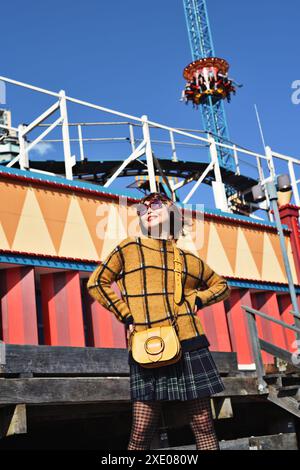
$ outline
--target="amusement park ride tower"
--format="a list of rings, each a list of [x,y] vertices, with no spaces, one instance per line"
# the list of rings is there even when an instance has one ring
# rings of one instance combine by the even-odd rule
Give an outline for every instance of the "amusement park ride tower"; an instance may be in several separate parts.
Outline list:
[[[228,78],[228,73],[229,65],[225,60],[215,56],[213,43],[205,0],[183,0],[185,14],[193,62],[186,66],[183,73],[184,77],[187,81],[185,89],[182,93],[182,100],[191,101],[196,108],[200,107],[204,129],[210,134],[219,142],[228,142],[229,136],[223,100],[226,99],[229,103],[231,93],[235,93],[235,88],[232,80]],[[217,146],[219,165],[225,169],[235,171],[235,162],[231,149],[222,148]],[[234,188],[227,184],[225,193],[229,196],[235,192]]]
[[[257,183],[257,177],[241,171],[239,164],[239,154],[244,150],[229,141],[224,105],[224,100],[230,101],[232,93],[235,94],[238,84],[228,77],[229,65],[224,58],[215,57],[205,0],[183,0],[184,9],[187,23],[193,62],[185,67],[184,76],[187,82],[181,98],[187,104],[191,101],[194,107],[199,108],[203,119],[203,130],[193,131],[166,126],[149,120],[147,115],[137,117],[67,96],[64,90],[57,93],[2,77],[3,82],[31,89],[56,98],[56,102],[41,115],[28,125],[18,125],[18,150],[9,146],[9,154],[4,146],[12,136],[11,131],[3,139],[0,146],[0,161],[6,162],[7,166],[59,175],[65,175],[67,179],[79,179],[108,188],[119,177],[136,177],[126,186],[143,192],[152,191],[164,192],[175,201],[180,202],[179,191],[189,186],[182,202],[187,204],[202,183],[212,187],[214,202],[217,209],[249,216],[261,207],[253,198],[252,189]],[[130,144],[130,155],[125,159],[100,158],[98,153],[94,158],[84,146],[84,142],[125,142]],[[117,117],[118,121],[102,122],[69,122],[70,103],[97,110]],[[41,142],[46,143],[62,143],[64,160],[31,159],[31,152]],[[83,131],[95,126],[97,130],[112,128],[127,129],[125,136],[114,135],[112,130],[112,137],[102,136],[85,137]],[[177,148],[197,149],[197,159],[190,159],[187,151],[183,158],[177,158]],[[161,150],[161,146],[167,144],[172,153],[166,158],[159,157]],[[47,134],[61,127],[61,138],[47,139]],[[209,150],[209,159],[200,159],[198,150],[201,146]],[[59,114],[58,119],[52,123],[44,122],[54,113]],[[80,158],[75,157],[78,149],[74,148],[74,142],[78,142]],[[41,126],[48,128],[36,136]],[[127,121],[119,121],[120,116]],[[78,130],[78,138],[74,133]]]

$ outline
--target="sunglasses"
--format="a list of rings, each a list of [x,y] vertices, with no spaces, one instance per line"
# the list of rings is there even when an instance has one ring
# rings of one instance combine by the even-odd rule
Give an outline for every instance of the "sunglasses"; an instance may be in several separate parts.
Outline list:
[[[142,216],[147,213],[147,212],[150,206],[152,210],[157,210],[163,207],[163,203],[162,201],[158,199],[154,199],[149,205],[143,204],[138,204],[137,207],[137,214],[140,216]]]

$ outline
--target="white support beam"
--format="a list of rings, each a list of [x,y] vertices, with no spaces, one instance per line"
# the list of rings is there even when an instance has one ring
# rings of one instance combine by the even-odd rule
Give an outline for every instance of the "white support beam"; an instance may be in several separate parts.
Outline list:
[[[19,160],[20,168],[20,169],[24,170],[29,168],[29,160],[27,151],[26,146],[26,140],[24,136],[25,136],[26,132],[26,126],[22,125],[19,125],[18,132],[19,143],[20,151],[19,155],[12,160],[7,166],[11,166],[14,162],[14,160]]]
[[[135,138],[134,133],[133,126],[134,125],[130,124],[129,125],[130,140],[132,152],[134,152],[135,148],[136,148],[135,143]]]
[[[272,151],[272,155],[277,158],[288,161],[292,161],[293,163],[298,164],[300,165],[300,159],[298,159],[292,156],[288,156],[274,151],[273,149]]]
[[[176,148],[175,144],[174,135],[173,131],[169,131],[171,145],[172,151],[172,161],[174,162],[178,162],[178,160],[176,152]]]
[[[237,148],[235,144],[233,144],[233,152],[236,168],[236,172],[235,174],[239,175],[241,174],[239,166],[239,162],[238,157]]]
[[[45,136],[49,134],[52,130],[62,122],[62,118],[60,116],[55,122],[50,125],[33,141],[27,145],[25,137],[28,133],[28,126],[20,125],[18,129],[18,136],[20,151],[20,153],[9,162],[6,166],[11,167],[18,161],[20,161],[20,169],[29,169],[29,159],[28,154],[30,150],[40,142],[42,141]]]
[[[111,184],[123,170],[130,162],[136,159],[145,154],[145,141],[143,140],[140,144],[132,153],[120,166],[108,180],[103,186],[108,188]]]
[[[80,124],[77,126],[78,132],[79,143],[80,153],[80,160],[83,161],[84,161],[85,155],[84,156],[84,151],[82,135],[82,127]]]
[[[145,149],[147,164],[149,182],[150,188],[150,192],[156,192],[157,190],[155,176],[155,172],[154,168],[152,152],[150,136],[148,121],[148,119],[146,115],[142,115],[143,127],[143,135],[146,145]]]
[[[176,190],[180,188],[193,181],[194,181],[194,178],[192,177],[188,178],[187,178],[182,181],[178,182],[180,183],[174,184],[173,182],[173,189],[176,193]]]
[[[26,152],[28,153],[36,145],[43,140],[44,137],[48,134],[58,125],[62,122],[62,117],[60,117],[47,128],[33,141],[26,147]],[[26,129],[26,133],[27,135],[27,131]]]
[[[76,164],[76,157],[71,155],[70,138],[69,136],[68,117],[65,91],[61,90],[59,93],[60,99],[60,109],[62,120],[62,126],[63,144],[65,164],[65,174],[66,178],[72,180],[73,178],[73,174],[72,167]]]
[[[19,129],[11,126],[7,126],[2,124],[0,124],[0,128],[2,128],[9,131],[14,130],[12,131],[17,132],[18,130]]]
[[[214,195],[215,204],[216,208],[226,212],[230,212],[228,205],[225,188],[225,186],[222,180],[218,158],[217,149],[215,139],[211,136],[209,136],[210,146],[210,150],[211,160],[213,164],[215,176],[215,181],[212,182],[212,186]]]
[[[196,190],[209,172],[213,169],[214,165],[214,162],[210,162],[210,163],[201,175],[197,182],[194,185],[191,190],[188,194],[183,201],[183,203],[188,203],[188,202]]]
[[[46,119],[52,115],[58,108],[59,110],[59,102],[55,102],[53,105],[44,112],[28,125],[26,127],[26,134],[27,134],[41,123]]]

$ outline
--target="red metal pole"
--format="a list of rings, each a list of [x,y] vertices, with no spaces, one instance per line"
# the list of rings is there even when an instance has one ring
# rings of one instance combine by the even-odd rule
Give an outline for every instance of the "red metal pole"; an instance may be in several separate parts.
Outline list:
[[[281,222],[289,227],[292,232],[291,235],[291,244],[295,265],[298,281],[300,284],[300,228],[298,220],[300,207],[295,205],[290,204],[286,204],[280,207],[279,206],[279,211]]]

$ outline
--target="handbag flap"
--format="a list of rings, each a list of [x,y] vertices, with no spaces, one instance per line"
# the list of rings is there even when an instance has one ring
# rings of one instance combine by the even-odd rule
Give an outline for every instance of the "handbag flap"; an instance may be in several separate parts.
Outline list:
[[[137,332],[133,335],[132,344],[132,355],[135,361],[142,363],[161,361],[169,360],[179,353],[180,347],[180,343],[175,331],[172,326],[164,326],[162,327],[157,327]]]

